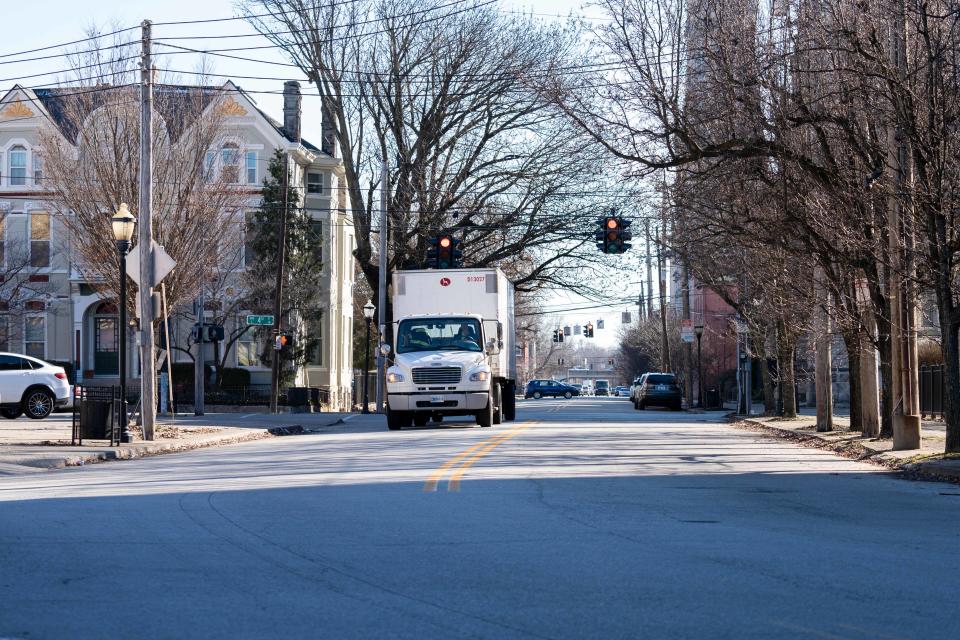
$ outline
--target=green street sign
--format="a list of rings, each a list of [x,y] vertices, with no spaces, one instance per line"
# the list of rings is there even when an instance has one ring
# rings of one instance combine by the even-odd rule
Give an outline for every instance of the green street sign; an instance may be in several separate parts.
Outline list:
[[[247,325],[254,326],[272,326],[275,324],[273,315],[248,315],[246,318]]]

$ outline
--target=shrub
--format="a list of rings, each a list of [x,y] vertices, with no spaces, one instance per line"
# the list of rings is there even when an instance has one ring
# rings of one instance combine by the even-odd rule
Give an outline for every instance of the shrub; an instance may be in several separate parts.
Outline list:
[[[249,370],[242,368],[237,368],[225,367],[220,371],[221,375],[221,387],[225,389],[247,387],[250,385],[251,378]]]

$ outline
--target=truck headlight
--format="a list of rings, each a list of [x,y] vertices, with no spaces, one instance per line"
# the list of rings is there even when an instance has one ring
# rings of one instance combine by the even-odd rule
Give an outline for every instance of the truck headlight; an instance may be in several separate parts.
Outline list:
[[[404,377],[402,374],[395,372],[388,372],[386,377],[387,383],[395,383],[404,381]]]
[[[489,380],[491,374],[487,371],[479,371],[470,375],[470,381],[479,382],[483,382]]]

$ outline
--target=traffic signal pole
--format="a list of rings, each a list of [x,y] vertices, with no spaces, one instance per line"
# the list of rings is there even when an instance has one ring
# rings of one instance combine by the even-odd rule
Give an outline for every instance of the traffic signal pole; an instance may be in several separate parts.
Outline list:
[[[272,359],[270,413],[278,413],[279,380],[280,374],[280,350],[276,348],[276,338],[280,335],[282,324],[282,296],[285,260],[288,208],[288,202],[289,154],[284,154],[283,202],[278,239],[278,257],[274,304],[274,351]],[[201,318],[204,313],[201,308]]]

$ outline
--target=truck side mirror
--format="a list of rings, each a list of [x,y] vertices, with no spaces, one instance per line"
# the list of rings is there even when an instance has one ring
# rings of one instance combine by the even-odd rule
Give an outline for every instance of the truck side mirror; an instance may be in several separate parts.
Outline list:
[[[498,341],[493,338],[486,341],[485,347],[485,351],[487,355],[492,355],[498,353]]]
[[[387,343],[381,343],[379,347],[379,349],[380,353],[384,356],[388,356],[390,354],[391,350],[391,346]]]

